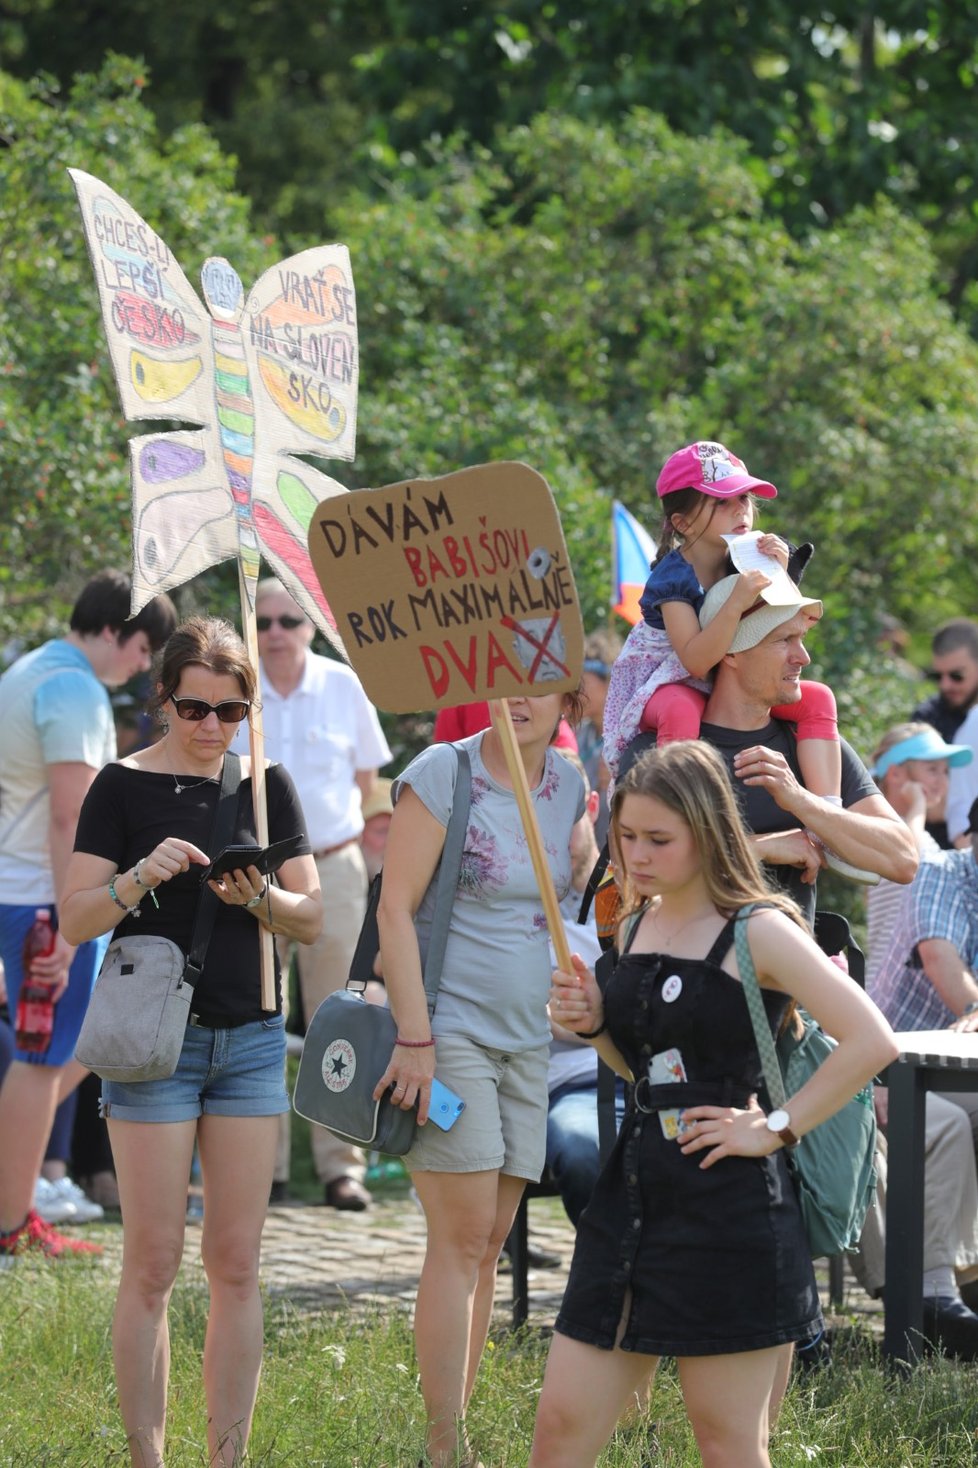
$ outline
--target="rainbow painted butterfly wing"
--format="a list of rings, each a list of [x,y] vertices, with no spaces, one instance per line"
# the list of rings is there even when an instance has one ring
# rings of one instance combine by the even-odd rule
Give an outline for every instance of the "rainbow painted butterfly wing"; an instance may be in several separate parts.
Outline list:
[[[251,602],[262,555],[325,635],[342,651],[331,612],[309,561],[306,532],[316,503],[346,490],[339,483],[294,457],[298,453],[350,459],[354,456],[359,363],[355,300],[348,251],[339,244],[305,251],[264,272],[245,303],[241,281],[226,259],[210,258],[202,270],[203,304],[163,241],[123,198],[89,174],[69,169],[78,197],[97,280],[104,330],[126,420],[178,420],[196,426],[148,433],[130,440],[133,501],[133,610],[226,558],[240,557]]]

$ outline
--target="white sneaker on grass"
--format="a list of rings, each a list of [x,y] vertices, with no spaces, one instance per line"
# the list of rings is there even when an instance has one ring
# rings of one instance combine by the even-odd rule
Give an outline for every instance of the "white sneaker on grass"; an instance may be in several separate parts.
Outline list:
[[[91,1223],[105,1218],[102,1206],[91,1200],[73,1180],[66,1176],[55,1181],[39,1178],[35,1187],[34,1202],[35,1211],[47,1224]]]

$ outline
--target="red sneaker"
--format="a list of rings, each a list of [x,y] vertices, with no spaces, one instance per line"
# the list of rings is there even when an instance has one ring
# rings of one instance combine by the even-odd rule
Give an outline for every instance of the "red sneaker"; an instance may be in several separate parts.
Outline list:
[[[7,1234],[0,1233],[0,1259],[28,1253],[39,1252],[50,1258],[99,1255],[104,1252],[103,1246],[82,1240],[72,1239],[58,1232],[54,1227],[47,1223],[32,1208],[23,1225]]]

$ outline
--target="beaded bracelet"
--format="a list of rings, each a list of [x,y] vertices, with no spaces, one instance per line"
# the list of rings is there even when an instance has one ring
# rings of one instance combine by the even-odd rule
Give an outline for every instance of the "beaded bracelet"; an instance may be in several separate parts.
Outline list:
[[[606,1031],[607,1026],[605,1021],[603,1020],[600,1026],[590,1032],[583,1032],[579,1031],[575,1032],[579,1038],[588,1040],[598,1037]]]
[[[145,892],[149,894],[155,907],[159,910],[159,903],[156,893],[155,888],[146,883],[141,877],[140,870],[143,858],[136,863],[132,873],[133,879],[137,885]]]
[[[132,916],[139,917],[141,914],[140,908],[138,904],[131,907],[126,904],[118,895],[115,887],[115,877],[113,877],[108,884],[108,891],[111,898],[118,908]]]
[[[399,1037],[395,1038],[395,1045],[405,1048],[429,1048],[435,1046],[435,1038],[422,1041],[414,1041],[404,1040]]]

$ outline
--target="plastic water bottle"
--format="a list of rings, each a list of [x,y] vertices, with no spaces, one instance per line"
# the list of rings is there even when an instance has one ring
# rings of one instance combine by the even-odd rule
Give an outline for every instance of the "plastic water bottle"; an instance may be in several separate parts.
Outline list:
[[[53,1031],[54,1017],[53,985],[30,977],[30,966],[35,958],[49,956],[54,950],[56,938],[49,908],[37,908],[32,926],[25,937],[23,952],[23,980],[20,988],[15,1025],[17,1049],[25,1052],[42,1053],[48,1049]]]

